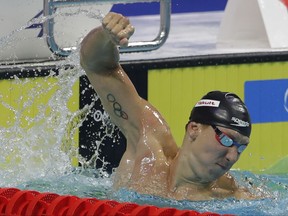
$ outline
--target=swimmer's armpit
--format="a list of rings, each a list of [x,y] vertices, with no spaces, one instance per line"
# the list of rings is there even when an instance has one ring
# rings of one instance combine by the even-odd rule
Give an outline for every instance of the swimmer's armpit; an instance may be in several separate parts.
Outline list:
[[[121,104],[117,102],[115,96],[112,94],[111,93],[107,94],[107,97],[106,97],[109,103],[112,103],[114,113],[117,117],[122,118],[126,120],[128,120],[128,114],[122,110],[122,108]]]

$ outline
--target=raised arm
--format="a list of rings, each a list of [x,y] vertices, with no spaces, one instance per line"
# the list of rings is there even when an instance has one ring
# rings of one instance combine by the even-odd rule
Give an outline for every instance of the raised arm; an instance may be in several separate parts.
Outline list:
[[[130,80],[118,62],[119,58],[119,55],[117,46],[127,46],[129,37],[134,33],[134,29],[128,19],[119,14],[113,13],[108,13],[103,20],[102,26],[92,30],[82,41],[80,53],[80,62],[86,73],[91,83],[99,96],[104,107],[109,114],[112,120],[122,131],[127,136],[127,131],[139,126],[139,115],[142,111],[144,102],[139,96]]]
[[[119,55],[117,45],[122,46],[128,46],[128,40],[134,32],[134,27],[130,23],[128,19],[119,14],[113,13],[108,13],[104,18],[102,22],[102,26],[94,29],[85,37],[81,44],[80,57],[80,61],[81,65],[87,73],[100,74],[107,75],[120,68],[119,62]]]
[[[132,152],[136,153],[136,145],[140,143],[145,143],[149,142],[149,146],[157,146],[164,149],[164,154],[168,157],[174,156],[178,148],[173,139],[169,128],[158,112],[145,100],[139,96],[132,83],[118,62],[119,55],[117,46],[127,46],[129,38],[134,32],[134,27],[130,24],[129,20],[120,14],[108,13],[103,20],[102,26],[91,31],[82,41],[80,53],[80,62],[86,73],[92,85],[100,98],[106,112],[108,112],[111,119],[120,129],[127,139],[127,148],[131,147]],[[149,140],[143,141],[143,136],[149,137]],[[157,132],[154,131],[157,127]],[[145,130],[145,135],[143,134]]]

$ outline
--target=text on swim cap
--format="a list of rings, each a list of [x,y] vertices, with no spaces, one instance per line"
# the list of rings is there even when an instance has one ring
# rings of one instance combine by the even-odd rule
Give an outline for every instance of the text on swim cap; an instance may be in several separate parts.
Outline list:
[[[209,107],[219,107],[220,103],[220,101],[215,100],[203,99],[199,101],[198,101],[195,106],[196,107],[208,106]]]
[[[235,117],[231,117],[233,118],[231,120],[236,124],[229,124],[231,125],[241,127],[249,127],[250,124],[248,124],[250,123],[239,119]]]

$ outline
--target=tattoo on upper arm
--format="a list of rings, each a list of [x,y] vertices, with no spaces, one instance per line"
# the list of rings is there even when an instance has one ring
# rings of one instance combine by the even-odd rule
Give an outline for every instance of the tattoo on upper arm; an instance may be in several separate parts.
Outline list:
[[[118,117],[122,118],[126,120],[128,119],[128,114],[122,110],[122,106],[117,102],[114,96],[114,94],[113,96],[110,92],[107,96],[108,103],[109,102],[113,104],[113,106],[114,114]]]

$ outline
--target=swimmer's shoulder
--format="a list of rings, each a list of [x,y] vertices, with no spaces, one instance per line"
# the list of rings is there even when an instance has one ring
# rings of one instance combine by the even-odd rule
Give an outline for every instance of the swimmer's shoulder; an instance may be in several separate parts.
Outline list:
[[[238,187],[235,179],[228,171],[227,173],[226,173],[217,180],[217,182],[216,182],[219,187],[225,189],[233,191],[231,190],[237,190]]]
[[[145,119],[143,123],[144,130],[149,131],[148,134],[151,139],[149,145],[155,145],[162,150],[165,157],[169,159],[173,159],[176,155],[179,149],[178,145],[176,143],[169,126],[165,119],[164,118],[158,110],[151,105],[152,104],[147,103],[145,114],[144,117]]]
[[[234,177],[228,172],[225,174],[217,180],[217,184],[219,187],[220,188],[227,191],[227,192],[230,191],[231,196],[237,199],[243,199],[248,200],[257,199],[261,199],[266,197],[265,193],[259,191],[259,192],[260,193],[256,194],[248,189],[248,188],[241,186],[238,185]]]

